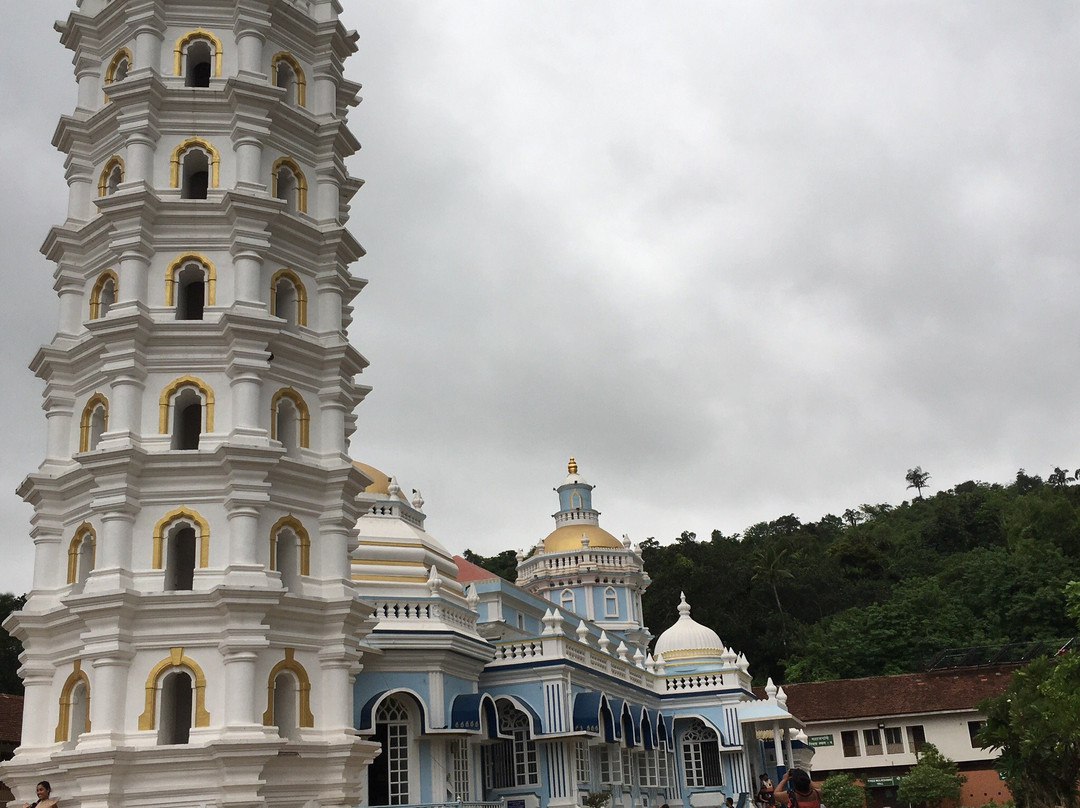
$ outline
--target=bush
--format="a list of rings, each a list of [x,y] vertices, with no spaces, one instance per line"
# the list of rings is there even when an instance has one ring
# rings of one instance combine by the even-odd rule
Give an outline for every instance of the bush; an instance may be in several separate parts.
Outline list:
[[[820,789],[822,804],[828,808],[863,808],[865,801],[865,792],[864,787],[856,783],[852,775],[844,772],[840,772],[831,775],[823,782]]]

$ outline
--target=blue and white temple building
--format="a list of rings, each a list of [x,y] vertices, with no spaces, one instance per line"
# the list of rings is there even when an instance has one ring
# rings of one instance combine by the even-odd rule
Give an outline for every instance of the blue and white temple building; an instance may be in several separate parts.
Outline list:
[[[19,802],[32,802],[36,781],[47,779],[65,808],[329,808],[480,802],[523,808],[578,806],[588,793],[611,792],[614,807],[718,806],[749,792],[757,774],[792,764],[799,749],[782,690],[754,699],[748,661],[691,618],[689,603],[655,641],[641,618],[648,576],[636,547],[601,529],[590,486],[570,461],[551,534],[521,554],[514,584],[458,559],[426,531],[422,498],[376,469],[353,462],[365,447],[349,446],[367,387],[355,379],[368,364],[349,337],[353,300],[366,285],[349,268],[364,252],[347,228],[351,198],[362,186],[345,168],[359,144],[346,123],[360,87],[343,74],[359,36],[341,25],[339,0],[80,0],[56,29],[72,56],[77,85],[74,109],[58,123],[53,143],[65,156],[68,210],[43,244],[58,299],[57,330],[30,363],[44,385],[45,455],[18,490],[34,511],[28,538],[15,526],[10,541],[34,544],[34,576],[25,606],[4,624],[23,643],[24,722],[20,749],[0,770]]]
[[[694,621],[685,598],[679,605],[679,619],[655,640],[642,622],[641,597],[650,582],[636,547],[601,528],[589,485],[572,458],[559,488],[554,530],[518,559],[517,581],[513,584],[450,553],[424,529],[423,500],[406,496],[395,479],[367,466],[362,468],[375,482],[364,492],[371,505],[359,522],[360,542],[353,558],[353,578],[365,599],[374,604],[377,623],[366,639],[364,669],[355,681],[355,727],[381,745],[382,753],[367,769],[371,805],[501,800],[528,808],[578,805],[588,792],[611,791],[614,806],[716,806],[753,792],[758,773],[775,774],[809,751],[791,736],[797,723],[786,710],[784,693],[770,684],[765,700],[753,698],[748,659],[723,644],[716,632]]]

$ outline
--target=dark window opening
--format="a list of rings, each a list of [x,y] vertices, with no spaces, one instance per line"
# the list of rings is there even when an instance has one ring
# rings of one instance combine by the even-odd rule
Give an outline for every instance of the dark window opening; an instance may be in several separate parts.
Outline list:
[[[167,561],[165,573],[165,591],[191,591],[193,587],[196,550],[196,534],[193,528],[185,525],[177,528],[170,534],[167,540]]]
[[[183,154],[183,180],[181,190],[181,197],[185,199],[207,199],[209,183],[209,156],[199,148],[192,148]]]
[[[176,320],[203,320],[205,297],[205,272],[201,266],[187,266],[177,276],[176,315]]]
[[[174,413],[173,433],[172,437],[171,448],[175,450],[198,450],[202,425],[202,411],[203,403],[201,398],[195,390],[188,388],[176,396],[173,403]]]
[[[205,88],[210,86],[212,50],[209,42],[202,40],[197,40],[190,43],[187,48],[187,70],[184,84],[189,87]]]
[[[185,671],[175,671],[166,675],[162,683],[160,698],[160,714],[158,740],[158,745],[188,744],[192,719],[192,679]]]
[[[841,740],[844,757],[857,757],[859,754],[858,735],[856,731],[841,731]]]

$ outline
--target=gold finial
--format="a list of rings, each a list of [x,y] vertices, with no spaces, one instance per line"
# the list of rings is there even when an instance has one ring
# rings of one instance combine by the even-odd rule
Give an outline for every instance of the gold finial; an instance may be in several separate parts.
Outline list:
[[[568,463],[568,474],[577,474],[578,470],[578,467],[574,457],[571,456]]]

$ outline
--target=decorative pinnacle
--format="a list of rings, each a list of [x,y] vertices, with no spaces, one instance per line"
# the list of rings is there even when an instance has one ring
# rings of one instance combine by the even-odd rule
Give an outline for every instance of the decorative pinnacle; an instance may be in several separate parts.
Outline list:
[[[680,615],[680,619],[689,618],[691,609],[684,593],[680,592],[680,602],[677,608]]]
[[[577,474],[578,470],[578,466],[574,457],[570,456],[568,464],[568,474]]]

